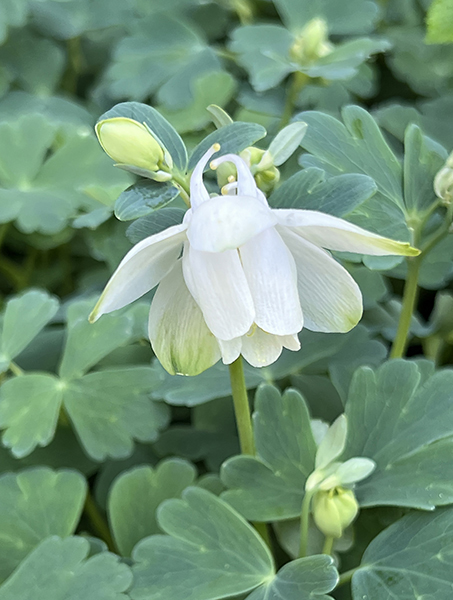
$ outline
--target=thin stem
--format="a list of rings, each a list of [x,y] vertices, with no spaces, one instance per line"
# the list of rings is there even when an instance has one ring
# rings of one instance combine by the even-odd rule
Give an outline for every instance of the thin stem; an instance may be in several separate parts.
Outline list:
[[[11,363],[9,365],[9,369],[13,374],[17,376],[21,376],[24,375],[24,371],[15,363],[12,360]]]
[[[175,173],[172,173],[172,178],[175,184],[176,183],[179,190],[182,198],[186,205],[190,208],[190,188],[187,182],[186,178]]]
[[[407,259],[408,269],[407,277],[404,289],[401,314],[399,320],[397,332],[390,353],[390,358],[402,358],[406,349],[411,322],[418,295],[418,280],[423,254],[417,257]]]
[[[314,489],[313,491],[305,493],[302,505],[301,514],[300,537],[299,558],[304,558],[307,554],[308,538],[309,522],[310,508],[312,497],[314,493]]]
[[[329,555],[331,555],[333,550],[334,538],[331,536],[326,536],[325,539],[322,551],[322,554]]]
[[[236,422],[238,431],[241,450],[242,454],[255,455],[255,446],[248,398],[243,369],[242,357],[240,355],[229,367],[231,385]]]
[[[115,552],[115,544],[107,523],[98,508],[89,490],[88,489],[85,504],[84,511],[91,523],[94,531],[106,544],[110,551]]]
[[[339,578],[339,580],[337,586],[338,587],[345,584],[350,582],[354,574],[359,568],[360,567],[356,567],[341,574]]]
[[[286,99],[286,102],[284,107],[280,124],[280,128],[285,127],[289,123],[294,111],[297,100],[300,92],[309,79],[309,77],[303,73],[297,71],[292,74],[292,79]]]

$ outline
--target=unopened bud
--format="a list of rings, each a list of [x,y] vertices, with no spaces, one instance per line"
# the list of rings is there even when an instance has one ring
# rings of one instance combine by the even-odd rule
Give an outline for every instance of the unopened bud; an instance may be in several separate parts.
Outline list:
[[[327,24],[322,18],[315,18],[310,21],[299,34],[290,50],[290,58],[300,64],[305,64],[327,55],[332,52],[333,46],[328,40],[328,31]]]
[[[313,499],[313,514],[314,520],[317,526],[324,535],[336,538],[340,538],[346,528],[352,523],[359,511],[359,505],[352,490],[338,487],[327,491],[320,491],[316,493]]]
[[[449,204],[453,199],[453,153],[448,159],[444,167],[439,170],[434,179],[434,189],[436,196],[443,200],[445,204]]]
[[[146,126],[132,119],[121,117],[116,117],[98,122],[95,129],[97,136],[102,147],[107,154],[120,165],[126,165],[152,172],[157,171],[164,158],[164,151],[156,139],[155,139]]]

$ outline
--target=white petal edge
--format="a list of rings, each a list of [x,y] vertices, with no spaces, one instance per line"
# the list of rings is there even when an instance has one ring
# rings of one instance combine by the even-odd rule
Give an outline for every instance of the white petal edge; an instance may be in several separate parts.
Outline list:
[[[304,318],[304,326],[312,331],[327,332],[347,332],[357,325],[362,315],[363,310],[361,293],[357,284],[348,272],[324,250],[314,245],[286,228],[278,227],[283,240],[294,257],[296,265],[299,296]]]
[[[267,366],[275,362],[281,354],[283,345],[280,337],[265,332],[258,327],[256,327],[251,335],[246,335],[242,337],[242,354],[245,360],[251,365],[259,368]]]
[[[219,151],[220,147],[219,144],[215,144],[209,148],[197,163],[192,173],[190,180],[190,197],[191,207],[194,209],[203,203],[209,200],[210,196],[203,182],[203,175],[205,167],[212,155]]]
[[[190,293],[185,283],[182,272],[182,260],[178,260],[172,269],[164,278],[159,285],[151,305],[149,316],[148,332],[153,349],[162,366],[172,375],[176,374],[193,376],[197,375],[213,365],[222,357],[217,341],[206,325],[200,309]]]
[[[276,218],[271,210],[254,197],[248,196],[228,196],[217,196],[202,204],[193,212],[188,227],[187,236],[193,248],[200,251],[216,253],[238,248],[253,237],[276,224]]]
[[[281,336],[297,334],[303,328],[303,317],[298,293],[296,264],[293,257],[275,228],[268,228],[239,248],[243,267],[252,296],[255,308],[255,323],[262,329],[268,333]]]
[[[231,340],[222,340],[218,339],[217,341],[219,345],[222,356],[223,363],[228,365],[235,361],[239,357],[241,353],[242,347],[242,338],[238,337]]]
[[[170,227],[159,233],[144,239],[133,247],[122,260],[107,284],[98,302],[90,315],[90,321],[94,322],[102,315],[121,308],[139,298],[156,286],[171,269],[179,256],[186,236],[186,224],[181,224]]]
[[[273,211],[281,225],[292,228],[296,233],[317,246],[331,250],[350,252],[373,255],[399,255],[414,256],[418,255],[419,251],[411,247],[409,243],[397,241],[375,234],[337,217],[316,211],[287,209],[274,209]]]
[[[255,312],[252,299],[237,250],[230,250],[220,253],[199,252],[188,244],[184,248],[183,263],[183,272],[185,281],[192,295],[200,307],[209,328],[214,335],[222,340],[231,340],[241,336],[248,332],[254,321]]]

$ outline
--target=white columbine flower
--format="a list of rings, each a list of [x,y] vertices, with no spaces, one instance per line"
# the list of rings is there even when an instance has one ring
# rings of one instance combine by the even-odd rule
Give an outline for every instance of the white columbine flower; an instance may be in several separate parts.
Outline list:
[[[304,326],[314,331],[329,332],[347,332],[357,324],[362,314],[362,297],[358,286],[350,275],[326,250],[334,250],[379,255],[415,255],[419,252],[407,244],[382,237],[335,217],[311,210],[271,209],[244,161],[236,155],[228,154],[212,161],[211,169],[229,161],[236,166],[238,180],[223,187],[222,195],[210,196],[203,182],[203,171],[209,159],[221,147],[216,143],[205,154],[194,169],[190,182],[191,207],[186,213],[182,224],[170,227],[141,241],[130,250],[113,274],[91,316],[92,321],[107,313],[129,304],[159,284],[151,306],[149,321],[149,336],[154,350],[162,365],[171,373],[194,375],[203,371],[222,358],[224,363],[231,364],[241,353],[252,366],[266,366],[278,359],[283,347],[297,351],[300,346],[298,334]]]

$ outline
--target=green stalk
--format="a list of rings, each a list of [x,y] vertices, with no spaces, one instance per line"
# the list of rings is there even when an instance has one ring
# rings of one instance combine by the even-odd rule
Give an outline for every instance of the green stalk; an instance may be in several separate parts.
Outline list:
[[[404,356],[408,340],[408,336],[412,318],[418,295],[418,281],[423,253],[419,256],[407,259],[408,271],[403,296],[402,308],[396,336],[391,349],[390,358],[400,358]]]
[[[308,537],[309,523],[310,507],[312,498],[316,490],[313,490],[305,493],[302,504],[301,514],[300,537],[299,558],[303,558],[307,555]]]
[[[331,555],[333,550],[334,538],[331,536],[326,536],[325,539],[322,551],[322,554],[329,555]]]
[[[357,567],[345,572],[340,575],[339,580],[337,586],[338,587],[345,584],[350,582],[351,581],[354,574],[359,568],[360,567]]]
[[[255,448],[252,424],[251,420],[250,409],[244,375],[242,358],[240,355],[229,367],[231,385],[236,422],[239,436],[240,446],[242,454],[251,455],[255,455]]]
[[[108,525],[98,508],[91,494],[90,490],[88,489],[84,509],[84,511],[92,525],[95,533],[97,535],[104,541],[111,552],[116,552],[115,544]]]
[[[286,102],[284,107],[280,124],[281,129],[287,125],[290,121],[293,114],[298,97],[302,89],[309,79],[309,77],[303,73],[297,71],[292,74],[292,79],[286,99]]]

